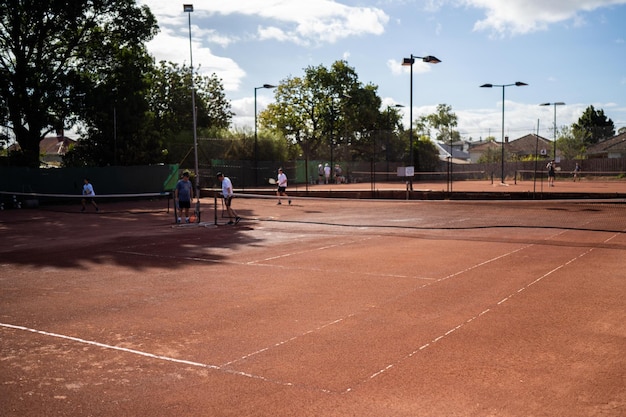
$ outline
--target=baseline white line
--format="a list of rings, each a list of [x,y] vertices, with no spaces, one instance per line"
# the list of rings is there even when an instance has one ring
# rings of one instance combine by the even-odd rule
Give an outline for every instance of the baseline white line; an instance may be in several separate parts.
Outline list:
[[[225,373],[244,377],[283,386],[296,386],[296,384],[289,382],[275,380],[265,377],[237,370],[227,369],[222,366],[208,364],[187,360],[174,358],[133,349],[110,345],[98,342],[61,334],[34,329],[23,326],[15,325],[4,323],[0,323],[0,327],[29,332],[50,337],[58,338],[105,349],[113,350],[168,362],[213,370]],[[330,393],[331,391],[320,388],[315,388],[316,391],[320,391],[324,393]],[[303,388],[311,389],[309,386]]]

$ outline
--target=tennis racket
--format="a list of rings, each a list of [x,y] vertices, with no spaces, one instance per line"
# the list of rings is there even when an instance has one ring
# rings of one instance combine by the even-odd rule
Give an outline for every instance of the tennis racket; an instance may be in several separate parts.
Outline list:
[[[195,204],[195,206],[193,218],[192,222],[196,223],[200,223],[200,215],[201,217],[200,210],[200,202],[198,199]]]
[[[268,179],[269,184],[273,185],[277,184],[277,180],[273,178],[269,178],[269,181]]]

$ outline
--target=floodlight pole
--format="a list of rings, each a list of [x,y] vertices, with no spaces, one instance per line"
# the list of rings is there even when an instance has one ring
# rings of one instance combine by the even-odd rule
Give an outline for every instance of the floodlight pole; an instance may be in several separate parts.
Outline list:
[[[257,127],[257,90],[262,88],[269,89],[276,88],[276,86],[268,84],[264,84],[260,87],[255,87],[254,90],[254,158],[255,182],[255,186],[258,186],[258,148]]]
[[[502,125],[501,148],[501,183],[503,184],[505,183],[504,162],[504,158],[505,154],[504,147],[505,138],[504,133],[504,121],[505,99],[505,88],[509,86],[527,86],[528,84],[520,81],[510,84],[501,85],[493,84],[484,84],[479,87],[483,88],[502,87]]]
[[[415,63],[415,59],[421,59],[423,62],[435,64],[442,62],[438,58],[429,55],[424,57],[420,57],[412,54],[411,53],[410,58],[403,58],[402,66],[410,66],[410,111],[409,109],[410,117],[409,144],[410,144],[409,155],[409,166],[414,166],[413,147],[413,131],[412,127],[413,117],[412,113],[413,109],[413,64]],[[413,188],[413,180],[412,176],[409,180],[409,188],[412,192]]]
[[[391,125],[391,121],[390,114],[392,108],[404,108],[405,106],[401,104],[396,104],[392,105],[388,105],[387,108],[387,116],[389,128],[390,129],[389,134],[387,137],[386,154],[386,173],[387,171],[386,177],[388,181],[389,179],[389,152],[390,140],[388,140],[392,137],[394,129]]]
[[[184,12],[188,13],[189,40],[190,58],[191,87],[192,109],[193,131],[195,168],[195,192],[197,200],[196,200],[199,204],[200,192],[200,177],[198,159],[197,129],[197,120],[195,98],[195,86],[193,60],[192,47],[191,22],[191,13],[194,11],[193,4],[183,4]]]
[[[552,103],[541,103],[540,106],[548,106],[553,105],[554,107],[554,120],[553,124],[554,130],[553,151],[553,160],[557,161],[556,160],[557,152],[556,143],[557,139],[556,122],[556,107],[560,105],[565,105],[565,103],[563,102],[556,102]]]

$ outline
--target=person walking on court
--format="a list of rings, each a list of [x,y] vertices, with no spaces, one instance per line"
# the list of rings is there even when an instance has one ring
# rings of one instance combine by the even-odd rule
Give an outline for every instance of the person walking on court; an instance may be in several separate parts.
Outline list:
[[[94,189],[88,178],[84,178],[84,184],[82,189],[82,193],[83,197],[81,201],[82,205],[81,212],[84,212],[86,208],[86,203],[88,202],[95,207],[97,213],[99,212],[99,208],[94,200],[95,194]]]
[[[287,177],[282,168],[278,168],[278,175],[277,182],[278,186],[277,191],[278,201],[277,205],[282,205],[280,196],[288,197],[286,193],[287,183]],[[288,204],[291,205],[291,199],[288,199]]]
[[[231,206],[232,202],[232,199],[234,195],[232,183],[230,179],[226,177],[221,172],[217,172],[217,179],[221,182],[222,188],[222,194],[229,218],[230,219],[228,223],[226,223],[230,225],[237,224],[241,221],[241,219]]]
[[[550,187],[554,187],[555,177],[555,168],[554,164],[555,162],[556,161],[552,160],[547,164],[546,168],[548,169],[548,175],[549,185]]]
[[[185,223],[190,223],[189,212],[193,198],[193,187],[191,181],[189,181],[189,172],[185,171],[181,179],[177,182],[175,190],[175,201],[176,207],[178,211],[177,223],[181,223],[181,211],[184,212],[185,219]]]
[[[576,162],[575,167],[573,173],[573,181],[576,182],[577,178],[580,182],[579,174],[580,176],[581,168],[578,162],[577,164]]]
[[[320,163],[318,166],[318,184],[323,184],[324,182],[324,167]]]
[[[325,180],[325,184],[329,184],[330,182],[331,169],[328,163],[326,163],[324,169]]]

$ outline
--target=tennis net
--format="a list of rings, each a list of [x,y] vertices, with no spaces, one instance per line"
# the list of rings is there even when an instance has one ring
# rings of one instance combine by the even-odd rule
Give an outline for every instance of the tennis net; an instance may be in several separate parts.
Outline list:
[[[91,204],[91,199],[87,198],[85,202],[85,212],[95,212],[97,206],[98,212],[115,213],[143,213],[168,212],[173,208],[172,195],[168,192],[160,193],[111,194],[96,195],[92,199],[95,204]],[[81,212],[83,207],[82,203],[83,195],[65,194],[29,193],[21,192],[0,191],[0,210],[21,209],[33,209],[63,212]]]
[[[382,230],[459,230],[499,228],[534,228],[601,231],[626,233],[626,199],[515,200],[445,201],[361,199],[301,197],[282,197],[280,206],[276,196],[251,194],[235,194],[231,208],[247,222],[273,222],[323,225],[355,230],[361,228],[374,228]],[[221,198],[215,197],[215,222],[219,224],[229,220]],[[210,210],[210,204],[204,204],[205,210]],[[209,217],[206,213],[203,218],[208,221]]]

